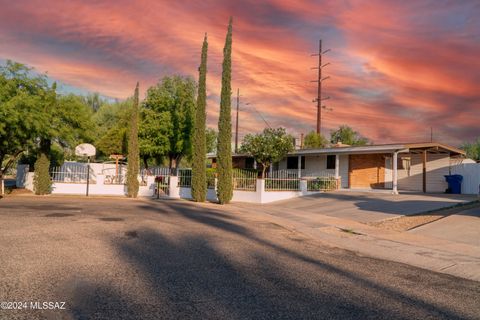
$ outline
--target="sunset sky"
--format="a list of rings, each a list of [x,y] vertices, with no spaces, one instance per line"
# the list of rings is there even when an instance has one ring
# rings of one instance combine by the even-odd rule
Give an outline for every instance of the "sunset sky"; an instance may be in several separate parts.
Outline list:
[[[316,95],[315,72],[316,58],[309,56],[316,51],[321,37],[325,49],[332,49],[323,59],[331,64],[323,70],[331,78],[324,82],[323,91],[331,99],[326,101],[329,111],[324,111],[323,134],[345,123],[377,143],[425,141],[430,139],[430,128],[433,127],[434,140],[455,145],[480,137],[480,1],[417,0],[413,1],[296,1],[292,0],[246,1],[148,1],[144,0],[88,1],[0,1],[0,62],[9,59],[27,64],[62,84],[62,90],[80,93],[95,91],[107,97],[123,99],[133,94],[135,83],[139,80],[143,92],[164,76],[175,74],[190,76],[197,80],[203,34],[208,32],[209,46],[207,85],[209,101],[207,109],[209,126],[215,127],[218,118],[222,53],[229,15],[233,16],[233,64],[232,89],[240,88],[241,96],[240,134],[260,131],[265,125],[254,106],[273,127],[284,126],[295,136],[316,129],[316,106],[312,101]]]

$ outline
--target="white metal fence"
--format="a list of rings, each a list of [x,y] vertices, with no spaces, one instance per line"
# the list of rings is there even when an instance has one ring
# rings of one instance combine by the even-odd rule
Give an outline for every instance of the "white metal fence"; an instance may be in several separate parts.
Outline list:
[[[143,168],[140,170],[141,180],[141,184],[147,185],[147,180],[148,176],[155,176],[155,193],[157,196],[162,196],[169,195],[169,184],[171,173],[171,169],[168,167],[162,167],[154,166],[156,167]]]
[[[295,191],[300,190],[300,178],[297,170],[275,170],[277,171],[268,172],[266,173],[265,184],[265,191]]]
[[[61,166],[57,167],[53,167],[50,172],[50,177],[51,175],[52,182],[63,183],[87,183],[87,179],[88,173],[90,174],[89,183],[95,184],[96,182],[95,176],[92,170],[88,171],[88,167],[86,166],[70,166],[66,168]]]
[[[192,169],[190,168],[180,168],[178,169],[177,170],[178,182],[178,186],[181,187],[191,187],[192,181]]]
[[[253,169],[249,170],[250,169],[233,169],[233,189],[236,190],[252,191],[256,191],[256,182],[258,174],[257,170]]]

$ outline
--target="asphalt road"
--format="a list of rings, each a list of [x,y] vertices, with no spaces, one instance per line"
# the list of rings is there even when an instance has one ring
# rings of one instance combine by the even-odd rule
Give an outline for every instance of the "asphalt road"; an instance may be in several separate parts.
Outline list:
[[[0,319],[476,319],[480,318],[480,283],[461,279],[396,263],[359,256],[350,252],[328,247],[309,238],[270,222],[265,218],[236,213],[233,208],[168,200],[156,202],[121,199],[94,199],[39,197],[12,197],[0,200],[0,301],[14,301],[65,302],[65,310],[0,310]]]

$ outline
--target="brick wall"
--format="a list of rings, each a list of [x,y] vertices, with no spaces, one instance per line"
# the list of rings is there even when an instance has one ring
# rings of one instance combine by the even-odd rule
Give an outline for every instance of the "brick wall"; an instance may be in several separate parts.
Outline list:
[[[350,188],[384,188],[385,176],[385,156],[381,154],[366,154],[364,155],[350,155],[349,160],[349,180]]]

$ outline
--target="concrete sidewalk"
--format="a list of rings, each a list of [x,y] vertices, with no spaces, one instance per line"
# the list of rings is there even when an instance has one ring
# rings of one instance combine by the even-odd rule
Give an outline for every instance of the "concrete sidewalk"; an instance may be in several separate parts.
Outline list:
[[[469,244],[480,248],[480,206],[453,214],[441,219],[414,229],[409,231],[409,233],[435,238]]]
[[[255,205],[233,204],[230,209],[241,214],[264,217],[268,215],[270,221],[310,236],[330,245],[354,251],[362,255],[399,262],[472,280],[480,281],[480,247],[465,243],[456,242],[444,239],[429,237],[424,235],[404,232],[400,232],[381,229],[351,220],[315,213],[315,224],[311,224],[296,218],[305,212],[288,207],[288,215],[285,214],[285,209],[280,207]]]

